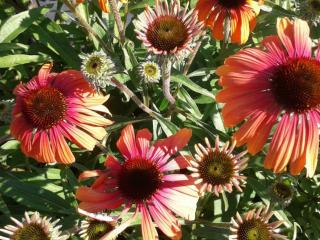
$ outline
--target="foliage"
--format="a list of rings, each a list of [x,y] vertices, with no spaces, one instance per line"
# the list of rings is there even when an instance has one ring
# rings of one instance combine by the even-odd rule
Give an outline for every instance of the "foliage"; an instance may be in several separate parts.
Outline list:
[[[9,124],[0,121],[0,226],[8,225],[10,216],[20,218],[25,210],[38,211],[42,214],[61,219],[64,230],[69,230],[78,225],[81,218],[76,210],[78,202],[75,198],[75,190],[79,184],[77,177],[84,170],[102,168],[106,153],[117,153],[115,143],[122,128],[129,123],[134,123],[137,128],[146,127],[153,131],[155,139],[171,135],[180,128],[187,127],[193,129],[193,136],[187,151],[194,154],[193,144],[203,142],[206,136],[212,142],[217,134],[222,141],[228,141],[235,129],[225,129],[220,114],[221,106],[215,102],[215,94],[220,89],[215,69],[223,63],[226,58],[242,48],[254,46],[266,36],[275,34],[276,17],[295,16],[295,9],[290,1],[266,1],[266,5],[272,10],[268,12],[264,11],[259,15],[257,26],[248,43],[243,46],[230,44],[226,45],[211,38],[209,32],[205,35],[200,48],[187,75],[180,74],[184,63],[176,65],[173,73],[171,87],[176,96],[177,108],[172,111],[167,100],[163,97],[161,84],[143,85],[137,72],[138,65],[144,61],[147,55],[146,50],[135,36],[133,29],[132,19],[143,11],[145,4],[153,2],[132,0],[121,8],[122,20],[126,22],[126,42],[123,46],[119,43],[118,32],[112,14],[102,13],[95,1],[87,1],[79,7],[79,12],[99,36],[88,35],[83,27],[76,20],[62,2],[42,3],[42,7],[28,9],[29,0],[5,1],[1,0],[0,5],[0,99],[13,99],[13,89],[20,82],[26,82],[36,75],[42,64],[53,61],[55,71],[59,72],[65,69],[80,69],[80,54],[89,53],[104,47],[113,58],[117,59],[118,67],[123,70],[115,76],[117,80],[126,84],[135,94],[153,109],[157,110],[162,115],[153,119],[139,109],[135,103],[113,86],[108,86],[106,91],[111,97],[107,104],[115,124],[107,128],[108,135],[104,142],[105,148],[96,147],[91,153],[72,146],[77,162],[69,166],[57,165],[44,165],[24,156],[21,152],[17,141],[7,137],[9,133]],[[235,192],[217,197],[208,194],[199,201],[196,222],[183,222],[183,239],[228,239],[229,229],[219,228],[219,223],[228,223],[237,211],[241,213],[262,203],[273,204],[269,188],[277,179],[283,179],[294,188],[294,198],[288,206],[274,205],[276,218],[285,221],[284,233],[291,239],[320,239],[320,172],[311,179],[306,179],[304,174],[299,177],[293,177],[287,174],[276,175],[262,167],[265,151],[250,157],[249,166],[243,173],[248,177],[248,183],[243,193]],[[141,235],[138,221],[124,232],[126,239],[139,239]],[[313,40],[320,37],[320,27],[312,29]],[[75,235],[69,239],[81,239]],[[196,2],[192,0],[190,6],[194,6]]]

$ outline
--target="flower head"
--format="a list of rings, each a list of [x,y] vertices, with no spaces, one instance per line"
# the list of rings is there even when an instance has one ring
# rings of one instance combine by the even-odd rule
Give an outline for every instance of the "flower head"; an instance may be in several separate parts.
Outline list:
[[[138,16],[138,20],[134,20],[135,30],[138,39],[140,39],[147,48],[149,52],[153,52],[155,54],[166,55],[171,54],[175,55],[184,51],[191,51],[190,44],[193,38],[198,35],[202,27],[202,23],[198,22],[197,17],[197,13],[193,10],[187,11],[188,5],[183,9],[181,8],[179,0],[172,0],[169,6],[168,0],[155,0],[156,5],[154,10],[148,6],[144,12]]]
[[[230,240],[269,240],[273,239],[275,240],[280,239],[284,240],[288,238],[283,235],[277,233],[278,231],[278,227],[284,222],[280,221],[269,223],[269,221],[273,214],[268,207],[262,207],[259,209],[254,209],[248,212],[242,217],[237,212],[236,217],[231,219],[231,223],[232,225],[230,229],[231,233],[229,237]]]
[[[229,40],[233,43],[243,44],[247,42],[250,32],[252,32],[255,27],[256,23],[256,18],[260,11],[260,4],[264,1],[246,0],[199,0],[196,6],[196,8],[199,12],[198,16],[200,21],[204,21],[206,26],[211,28],[213,37],[218,40],[231,39]],[[229,36],[225,35],[230,32]]]
[[[320,121],[320,97],[319,93],[320,87],[320,50],[313,58],[312,49],[312,42],[309,36],[310,31],[307,22],[298,19],[291,21],[285,17],[277,21],[278,36],[269,36],[262,41],[263,49],[255,48],[245,49],[226,59],[225,64],[217,69],[216,73],[221,76],[220,83],[223,88],[217,95],[217,101],[225,103],[222,111],[225,127],[233,127],[247,119],[234,135],[238,145],[247,144],[249,153],[255,154],[261,150],[269,137],[272,128],[276,125],[265,161],[265,167],[278,173],[284,171],[289,167],[291,174],[296,175],[300,173],[305,166],[307,170],[307,176],[313,176],[317,165],[319,142],[319,132],[318,125]]]
[[[104,214],[96,214],[87,212],[81,209],[78,209],[79,213],[85,216],[87,216],[87,219],[83,220],[81,223],[80,231],[79,233],[82,239],[87,240],[93,240],[102,239],[107,240],[107,239],[103,237],[116,229],[118,218],[114,217],[111,217]],[[109,238],[109,240],[112,240],[117,238],[115,236],[113,239]]]
[[[4,233],[9,236],[7,237],[0,236],[0,239],[7,240],[24,240],[28,239],[37,240],[65,240],[70,237],[67,235],[62,235],[60,230],[61,226],[56,224],[60,221],[59,220],[51,221],[51,218],[41,217],[38,212],[33,213],[30,217],[26,211],[25,213],[25,218],[20,221],[12,217],[11,218],[15,225],[8,225],[1,229],[0,228],[0,232]]]
[[[0,100],[0,121],[1,121],[7,124],[11,122],[12,118],[12,112],[14,105],[14,100],[12,99],[8,99],[10,100]]]
[[[110,85],[110,81],[113,76],[116,72],[114,62],[102,51],[99,52],[95,52],[81,56],[82,60],[81,69],[82,72],[86,78],[92,85],[96,90],[102,89],[106,87],[108,85]]]
[[[278,180],[277,180],[270,186],[269,191],[271,198],[274,202],[278,203],[284,207],[289,205],[294,195],[294,189],[291,185],[291,184],[283,180],[282,181]]]
[[[108,98],[96,93],[84,78],[80,71],[69,70],[59,73],[49,73],[52,65],[46,64],[40,69],[39,73],[26,84],[19,84],[16,88],[14,92],[16,96],[16,104],[13,110],[13,119],[10,128],[12,136],[21,142],[21,149],[26,155],[44,163],[54,163],[56,162],[68,164],[74,162],[74,157],[67,143],[65,137],[83,149],[93,150],[97,140],[101,140],[106,134],[104,127],[113,123],[96,112],[109,113],[108,109],[102,105]]]
[[[106,170],[100,170],[84,172],[80,177],[81,179],[94,176],[99,176],[91,187],[80,187],[76,193],[76,197],[80,201],[79,208],[89,212],[97,212],[109,209],[116,209],[124,204],[124,209],[122,215],[127,214],[131,208],[135,208],[135,213],[126,221],[116,228],[120,231],[129,225],[138,213],[141,213],[142,234],[144,240],[156,239],[158,235],[153,222],[154,221],[161,231],[166,235],[171,238],[180,236],[181,232],[179,223],[174,213],[189,220],[194,219],[195,215],[196,205],[198,198],[197,190],[193,184],[192,178],[184,174],[179,173],[180,169],[185,169],[189,164],[187,156],[170,157],[176,153],[187,144],[191,136],[191,130],[187,129],[182,129],[176,134],[165,139],[159,140],[150,146],[150,141],[153,135],[146,129],[139,130],[135,135],[133,125],[129,125],[123,129],[120,137],[117,142],[117,146],[124,159],[123,164],[112,156],[108,156],[105,163]],[[111,232],[108,237],[114,236]]]
[[[245,168],[247,164],[248,158],[241,159],[242,156],[246,154],[246,151],[240,153],[234,156],[232,153],[235,146],[235,141],[229,149],[229,143],[226,143],[221,149],[219,146],[219,139],[217,136],[215,144],[215,148],[212,148],[208,139],[205,137],[206,147],[200,144],[196,144],[195,147],[196,152],[195,159],[190,162],[192,166],[187,168],[194,173],[192,175],[195,179],[195,184],[199,185],[200,190],[200,194],[204,194],[206,191],[212,192],[217,196],[221,193],[225,191],[232,192],[233,186],[242,192],[241,186],[245,184],[246,177],[239,173]]]
[[[140,75],[143,79],[145,83],[154,83],[158,82],[161,76],[161,73],[159,65],[157,63],[150,61],[145,61],[147,62],[142,63],[139,70],[140,74]]]

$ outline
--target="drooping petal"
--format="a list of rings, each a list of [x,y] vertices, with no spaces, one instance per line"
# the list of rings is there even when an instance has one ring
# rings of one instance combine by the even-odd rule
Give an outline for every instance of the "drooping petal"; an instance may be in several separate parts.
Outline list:
[[[142,235],[144,240],[154,240],[158,239],[158,235],[154,225],[151,218],[148,210],[146,206],[142,204],[140,204],[139,207],[139,209],[142,215],[141,218],[141,223]]]
[[[178,219],[173,216],[160,202],[155,199],[152,199],[152,203],[149,205],[149,209],[152,217],[157,225],[165,235],[171,238],[175,237],[175,236],[179,235],[180,231],[180,225],[179,227]]]

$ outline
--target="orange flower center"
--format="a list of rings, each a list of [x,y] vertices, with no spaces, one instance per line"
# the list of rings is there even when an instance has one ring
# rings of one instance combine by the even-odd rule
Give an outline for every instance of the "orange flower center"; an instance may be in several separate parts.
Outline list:
[[[183,47],[187,40],[188,36],[188,31],[185,25],[181,20],[174,16],[161,16],[154,20],[152,24],[151,23],[149,27],[146,35],[148,40],[152,45],[155,48],[160,51],[170,51],[176,48]]]
[[[320,103],[320,62],[316,60],[312,59],[304,58],[298,58],[294,59],[291,59],[287,62],[277,67],[271,78],[272,82],[271,89],[275,97],[277,102],[287,111],[298,112],[303,112],[318,106]]]
[[[228,9],[233,9],[238,8],[246,4],[247,0],[218,0],[219,4]]]
[[[223,185],[229,183],[231,179],[234,174],[234,165],[230,156],[223,152],[217,151],[209,151],[209,154],[203,157],[202,161],[199,164],[199,173],[204,182],[210,184],[214,186],[219,185]]]
[[[126,161],[123,166],[118,178],[119,189],[123,195],[129,199],[137,202],[149,199],[158,189],[162,182],[162,175],[155,163],[150,160],[139,158],[131,159]]]
[[[64,119],[66,110],[66,103],[64,95],[60,91],[55,88],[51,87],[44,87],[44,88],[37,90],[32,91],[29,95],[25,97],[23,102],[24,108],[24,112],[28,120],[36,127],[42,129],[47,129],[55,125],[59,122]]]

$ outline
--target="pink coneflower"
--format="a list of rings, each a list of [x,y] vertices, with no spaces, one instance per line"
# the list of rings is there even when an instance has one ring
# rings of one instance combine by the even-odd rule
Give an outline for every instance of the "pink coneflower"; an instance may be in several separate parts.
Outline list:
[[[278,228],[284,221],[276,221],[269,224],[269,221],[273,214],[268,207],[250,210],[242,218],[239,213],[236,214],[236,218],[232,218],[231,221],[232,226],[230,228],[231,234],[229,237],[230,240],[249,240],[253,239],[266,240],[280,240],[280,239],[284,240],[288,239],[287,237],[278,233]]]
[[[238,145],[247,144],[249,153],[255,154],[260,151],[266,142],[273,126],[277,124],[265,161],[265,167],[273,170],[278,173],[284,171],[289,166],[291,174],[296,175],[300,173],[305,166],[309,177],[313,176],[317,163],[319,143],[319,134],[318,125],[320,121],[320,93],[320,50],[314,58],[312,55],[312,42],[309,36],[310,31],[307,22],[298,19],[291,21],[285,17],[277,21],[278,36],[268,36],[262,42],[263,49],[253,48],[245,49],[227,59],[222,67],[218,68],[216,73],[221,76],[220,83],[224,89],[217,94],[217,101],[225,103],[222,112],[225,126],[232,127],[240,123],[245,119],[247,120],[234,135]]]
[[[198,195],[197,190],[193,184],[192,178],[178,172],[182,169],[185,169],[189,164],[187,157],[179,156],[172,159],[170,157],[175,154],[188,143],[192,133],[190,129],[182,129],[176,134],[165,139],[159,140],[150,147],[150,141],[153,135],[146,129],[139,130],[135,135],[133,125],[129,125],[123,129],[120,137],[117,142],[117,146],[124,159],[124,163],[121,163],[111,155],[108,156],[105,163],[106,170],[100,170],[84,172],[79,179],[95,176],[99,176],[91,187],[80,187],[76,192],[77,199],[81,201],[78,207],[90,212],[97,212],[109,209],[116,209],[123,205],[124,207],[122,214],[127,214],[131,208],[135,208],[135,213],[125,222],[118,227],[123,228],[122,226],[133,220],[139,212],[141,215],[141,223],[143,239],[148,240],[158,239],[158,235],[153,222],[154,221],[161,231],[170,238],[179,237],[181,233],[180,226],[174,213],[186,219],[190,220],[194,219]]]
[[[169,7],[168,0],[156,0],[154,10],[148,6],[144,12],[138,16],[138,20],[134,20],[135,30],[137,34],[137,38],[140,39],[147,48],[150,53],[165,55],[172,54],[177,54],[183,51],[191,51],[190,44],[193,38],[199,34],[203,24],[197,21],[197,11],[191,10],[187,12],[189,1],[184,9],[180,7],[180,0],[172,0]]]
[[[237,190],[242,191],[241,186],[244,186],[246,177],[239,174],[247,165],[248,158],[240,158],[245,155],[246,151],[233,155],[233,150],[235,146],[235,141],[229,148],[229,141],[221,148],[219,147],[220,143],[218,137],[216,137],[215,148],[212,148],[209,140],[205,137],[206,147],[200,144],[196,144],[195,147],[196,152],[194,160],[190,161],[192,166],[187,168],[194,173],[190,175],[195,178],[195,182],[199,187],[201,196],[206,192],[213,192],[217,197],[221,193],[225,191],[232,192],[233,185]]]
[[[106,134],[104,126],[113,123],[96,112],[109,113],[108,109],[102,105],[108,98],[96,93],[79,71],[71,70],[64,71],[60,73],[50,73],[52,65],[47,63],[40,69],[39,73],[26,84],[19,84],[14,91],[16,98],[16,104],[13,111],[13,119],[10,127],[12,136],[21,142],[21,149],[26,155],[44,163],[52,163],[56,162],[68,164],[74,162],[74,157],[65,139],[66,138],[81,147],[92,151],[98,140],[101,140]]]

